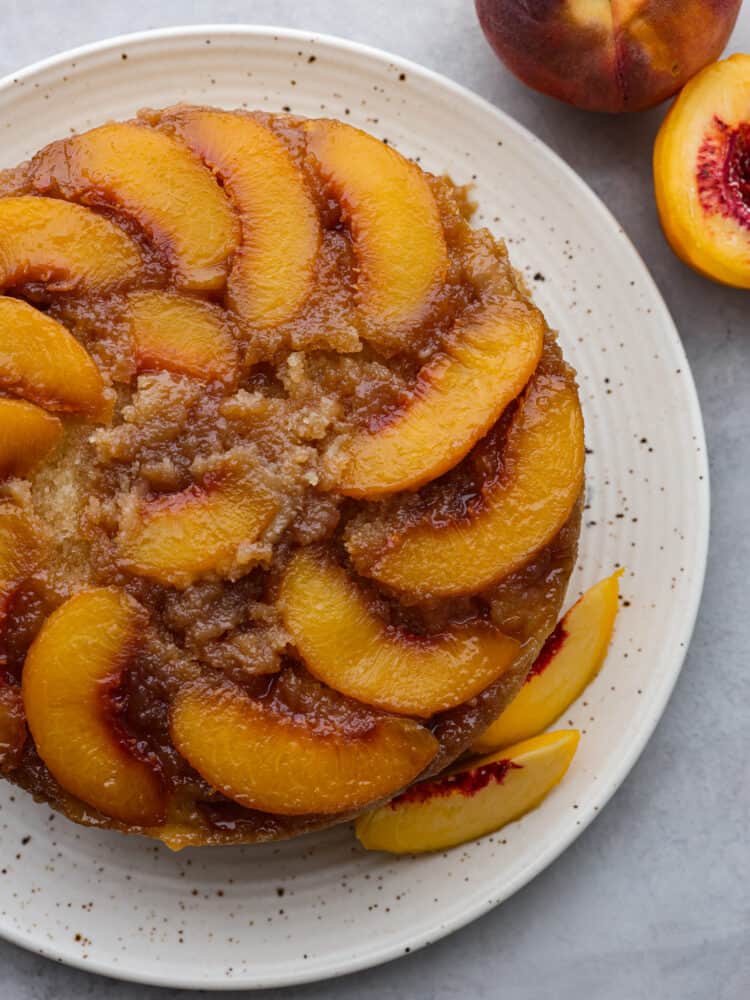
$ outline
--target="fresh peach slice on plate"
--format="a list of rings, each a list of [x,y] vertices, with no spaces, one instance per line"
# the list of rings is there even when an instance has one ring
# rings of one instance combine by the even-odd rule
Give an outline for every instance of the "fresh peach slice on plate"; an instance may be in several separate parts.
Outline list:
[[[173,266],[176,284],[184,291],[220,291],[224,286],[230,259],[239,242],[238,224],[228,200],[212,176],[182,143],[166,134],[135,123],[111,123],[51,145],[32,160],[32,179],[36,190],[42,193],[57,193],[93,205],[108,206],[133,219]]]
[[[619,571],[590,588],[563,617],[549,637],[532,667],[521,690],[501,714],[471,746],[476,753],[488,753],[536,735],[553,723],[582,692],[598,673],[605,658],[611,638],[618,609],[618,589]]]
[[[142,269],[142,259],[137,246],[118,226],[87,208],[59,199],[29,196],[0,198],[0,288],[8,288],[34,282],[45,284],[50,291],[72,291],[96,292],[126,283],[138,276]]]
[[[120,590],[101,588],[82,592],[69,599],[48,618],[30,648],[23,668],[22,689],[27,722],[38,753],[63,788],[105,815],[130,825],[157,825],[164,817],[164,789],[155,767],[135,754],[116,719],[111,697],[136,646],[144,615],[140,606]]]
[[[27,475],[39,461],[52,451],[59,442],[63,433],[63,426],[59,419],[34,404],[23,400],[0,398],[0,477]]]
[[[300,171],[284,144],[271,129],[250,117],[227,112],[195,109],[177,113],[175,120],[180,136],[219,178],[239,214],[242,232],[241,246],[233,261],[228,287],[228,304],[249,323],[260,328],[270,328],[289,320],[297,314],[310,294],[321,236],[317,210]]]
[[[49,316],[20,300],[8,297],[0,297],[0,387],[30,400],[47,409],[76,413],[98,419],[107,417],[111,409],[101,374],[91,357],[66,328]]]
[[[0,677],[0,773],[7,773],[19,764],[28,735],[25,719],[21,691],[17,685],[8,683]]]
[[[358,818],[356,822],[356,836],[366,849],[402,853],[420,853],[446,849],[492,833],[538,806],[566,773],[575,753],[579,740],[579,733],[573,729],[542,735],[450,770],[442,776],[413,786],[387,804]]]
[[[438,745],[431,733],[412,720],[385,717],[374,721],[370,729],[347,735],[328,726],[319,729],[300,715],[283,714],[253,699],[235,685],[213,686],[204,679],[182,690],[173,706],[170,731],[178,752],[215,788],[245,807],[283,815],[339,813],[362,807],[395,792],[413,780],[435,756]]]
[[[412,164],[392,148],[361,131],[334,120],[315,120],[306,125],[308,154],[329,190],[341,206],[343,220],[350,230],[358,265],[358,300],[365,318],[373,326],[372,337],[393,348],[410,328],[424,317],[434,292],[444,281],[448,266],[448,255],[437,205],[426,177]]]
[[[510,667],[519,652],[519,643],[484,623],[455,626],[441,636],[419,637],[388,625],[371,608],[348,574],[318,550],[302,549],[295,554],[285,574],[281,594],[284,621],[309,671],[330,687],[357,700],[394,713],[427,717],[461,704],[485,689]]]
[[[160,291],[142,291],[129,295],[126,313],[133,343],[137,372],[167,370],[202,380],[233,382],[238,371],[238,355],[234,341],[225,321],[223,310],[210,303],[186,296]]]
[[[455,466],[496,421],[507,405],[521,392],[537,366],[543,346],[544,319],[533,305],[510,296],[492,296],[483,308],[458,324],[446,344],[420,371],[416,383],[401,408],[374,427],[360,431],[330,451],[326,461],[334,490],[358,498],[374,498],[404,489],[416,489]]]
[[[463,518],[435,524],[426,519],[394,531],[382,554],[370,565],[361,567],[361,572],[397,590],[425,598],[477,592],[522,567],[557,534],[569,516],[583,488],[584,448],[583,421],[576,388],[566,379],[555,374],[537,373],[523,396],[508,433],[500,474],[483,485],[481,496]]]
[[[750,289],[750,54],[736,54],[705,69],[690,81],[676,100],[660,129],[654,149],[654,176],[657,204],[663,229],[673,249],[688,264],[706,276],[729,285]]]
[[[249,565],[250,557],[245,561],[242,549],[253,544],[276,514],[279,505],[272,493],[259,482],[227,471],[212,475],[180,492],[146,500],[134,500],[126,507],[117,541],[121,565],[131,573],[151,578],[162,584],[184,589],[198,579],[213,574],[232,576]]]

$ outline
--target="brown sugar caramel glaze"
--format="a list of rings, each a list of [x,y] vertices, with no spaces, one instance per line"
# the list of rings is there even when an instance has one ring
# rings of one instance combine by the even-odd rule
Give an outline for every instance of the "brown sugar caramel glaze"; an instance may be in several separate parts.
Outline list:
[[[4,680],[16,690],[28,648],[52,611],[83,589],[106,586],[124,589],[147,611],[148,621],[106,705],[117,740],[138,759],[152,762],[165,788],[166,825],[156,828],[128,827],[70,795],[49,773],[30,738],[7,756],[6,777],[78,822],[159,836],[172,846],[250,842],[281,838],[349,819],[353,813],[284,816],[244,808],[209,786],[176,750],[170,732],[171,712],[177,693],[200,678],[235,687],[281,716],[305,720],[314,731],[366,740],[384,714],[316,682],[296,655],[276,603],[287,558],[298,545],[323,544],[346,567],[380,616],[418,636],[442,633],[456,623],[485,620],[520,642],[520,655],[496,682],[465,704],[422,721],[438,741],[438,751],[420,777],[437,773],[454,760],[513,697],[556,621],[576,555],[582,502],[578,502],[563,528],[522,568],[480,594],[423,601],[393,593],[356,573],[345,543],[353,531],[376,540],[384,525],[428,513],[437,521],[462,517],[483,483],[501,473],[504,438],[515,403],[455,467],[418,491],[369,502],[349,499],[333,490],[324,456],[356,430],[381,427],[402,406],[419,371],[442,346],[458,320],[481,308],[484,288],[526,299],[503,246],[483,230],[471,231],[468,194],[445,179],[423,174],[438,208],[447,254],[447,274],[398,344],[360,309],[357,290],[358,254],[349,224],[308,149],[302,121],[289,116],[251,115],[252,121],[268,127],[295,167],[320,219],[320,241],[305,307],[281,323],[253,323],[226,305],[226,282],[199,294],[176,286],[185,279],[133,199],[123,201],[115,183],[89,186],[69,174],[69,139],[51,145],[29,163],[0,175],[0,196],[69,198],[116,224],[133,242],[142,263],[127,280],[95,291],[69,282],[65,291],[50,288],[38,267],[26,282],[9,289],[65,326],[91,355],[115,400],[113,419],[97,425],[65,415],[63,440],[23,479],[8,479],[0,487],[3,501],[27,511],[45,558],[11,594],[0,636]],[[253,540],[226,545],[212,570],[201,564],[176,586],[134,571],[123,556],[127,533],[138,528],[144,509],[178,505],[181,494],[200,499],[228,477],[260,484],[275,501],[275,514]],[[217,377],[197,378],[203,344],[193,338],[190,365],[139,361],[134,306],[145,293],[210,302],[222,328],[223,356],[239,360],[215,369]],[[143,113],[138,126],[181,140],[186,111]],[[548,330],[540,365],[573,384],[573,376]],[[210,508],[205,527],[222,535]],[[195,153],[195,169],[207,170]]]

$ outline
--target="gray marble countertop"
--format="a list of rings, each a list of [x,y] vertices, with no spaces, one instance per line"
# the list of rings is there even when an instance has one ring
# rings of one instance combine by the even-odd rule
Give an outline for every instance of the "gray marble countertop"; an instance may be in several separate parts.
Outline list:
[[[627,781],[601,816],[556,863],[500,908],[442,942],[388,966],[327,983],[275,994],[309,999],[346,997],[425,1000],[471,997],[510,1000],[634,1000],[745,1000],[750,994],[750,776],[747,735],[750,688],[748,603],[743,588],[750,561],[750,475],[747,434],[750,417],[750,294],[713,285],[687,269],[672,255],[659,230],[651,188],[650,154],[663,109],[623,119],[587,115],[527,91],[499,66],[477,26],[472,0],[386,0],[343,3],[332,0],[159,0],[80,0],[63,6],[52,0],[3,0],[0,76],[60,50],[115,34],[167,25],[216,22],[276,24],[338,34],[399,53],[451,77],[504,108],[560,153],[594,188],[618,218],[646,260],[676,320],[694,372],[706,422],[713,488],[712,540],[703,605],[685,667],[661,724]],[[52,1000],[174,998],[190,995],[110,981],[63,967],[0,942],[0,996],[5,1000]],[[744,7],[730,49],[750,52],[750,5]]]

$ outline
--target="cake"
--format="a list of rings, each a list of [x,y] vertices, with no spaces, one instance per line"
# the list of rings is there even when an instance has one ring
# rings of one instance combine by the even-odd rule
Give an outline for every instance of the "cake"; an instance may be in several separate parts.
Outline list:
[[[583,424],[574,373],[498,239],[469,225],[473,208],[467,189],[425,171],[376,138],[339,121],[178,106],[61,139],[0,176],[0,766],[3,776],[76,822],[156,837],[171,847],[271,840],[349,820],[457,760],[514,696],[557,619],[577,550],[583,487]]]

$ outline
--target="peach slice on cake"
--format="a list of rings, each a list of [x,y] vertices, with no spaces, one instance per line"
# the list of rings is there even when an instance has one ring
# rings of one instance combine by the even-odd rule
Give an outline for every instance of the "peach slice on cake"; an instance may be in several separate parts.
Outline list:
[[[249,323],[260,328],[269,328],[288,321],[298,313],[310,294],[321,236],[317,210],[301,173],[281,139],[268,127],[250,117],[228,112],[195,109],[178,112],[174,119],[180,136],[219,178],[239,214],[242,233],[241,246],[233,261],[228,284],[228,304]]]
[[[433,524],[427,517],[412,525],[395,529],[382,553],[369,565],[358,566],[361,572],[394,589],[425,598],[474,593],[490,585],[523,566],[556,535],[570,515],[582,489],[585,452],[582,415],[576,389],[569,380],[557,374],[537,372],[526,391],[511,422],[499,475],[486,481],[477,502],[470,507],[465,517]],[[361,560],[351,539],[348,544],[356,563]]]
[[[38,548],[32,525],[24,512],[9,501],[1,501],[0,506],[0,627],[6,617],[10,604],[17,589],[30,574],[36,565],[38,554]]]
[[[318,550],[306,548],[296,552],[285,574],[281,592],[282,614],[295,644],[309,671],[330,687],[357,700],[394,713],[426,717],[459,705],[485,689],[510,667],[519,652],[519,644],[485,623],[457,625],[439,636],[419,637],[388,625],[370,607],[346,572]]]
[[[63,433],[63,426],[59,419],[36,405],[24,400],[0,398],[0,477],[24,476],[59,443]]]
[[[448,256],[438,208],[427,178],[421,171],[392,148],[364,132],[333,120],[316,120],[305,124],[308,154],[331,194],[341,205],[343,220],[350,230],[358,266],[358,302],[371,330],[371,338],[392,350],[397,348],[408,330],[423,318],[434,293],[442,284],[447,274]]]
[[[8,288],[30,283],[42,283],[51,291],[98,291],[127,283],[142,271],[142,259],[136,244],[115,224],[87,208],[59,199],[29,196],[0,198],[0,288]]]
[[[618,609],[618,582],[621,570],[589,589],[564,616],[550,635],[531,669],[521,690],[501,714],[471,746],[476,753],[488,753],[536,735],[554,722],[582,692],[598,673],[606,655],[611,638]]]
[[[540,312],[530,303],[510,296],[494,296],[477,312],[459,322],[445,345],[420,371],[416,383],[401,408],[374,427],[360,430],[328,453],[327,466],[333,489],[356,498],[374,498],[405,489],[416,489],[455,466],[495,422],[508,404],[521,392],[537,366],[543,348],[544,322]]]
[[[129,295],[126,310],[138,372],[165,370],[208,381],[234,382],[238,371],[238,354],[233,338],[227,327],[223,311],[210,303],[186,296],[159,291],[140,291]]]
[[[686,263],[710,278],[739,288],[750,288],[750,54],[736,54],[723,61],[709,66],[690,81],[674,103],[660,129],[654,149],[654,176],[657,204],[663,229],[673,249]]]
[[[0,297],[0,387],[30,400],[47,409],[80,414],[101,420],[108,416],[111,409],[101,374],[91,357],[66,328],[52,318],[22,301],[8,297]]]
[[[236,685],[213,686],[205,679],[181,690],[172,708],[171,735],[177,750],[211,785],[244,807],[285,815],[338,813],[360,808],[397,791],[413,781],[435,755],[438,745],[431,733],[412,720],[384,717],[374,721],[369,729],[349,735],[327,726],[319,728],[303,716],[284,714],[248,696]]]
[[[233,577],[249,566],[253,554],[242,551],[251,547],[274,517],[279,505],[271,491],[259,482],[232,470],[221,470],[205,477],[201,483],[193,484],[181,492],[144,500],[130,498],[124,511],[117,540],[120,563],[129,572],[151,578],[162,584],[184,589],[198,579],[214,574]]]
[[[441,776],[413,786],[387,804],[358,818],[356,822],[356,836],[366,849],[402,853],[419,853],[446,849],[492,833],[538,806],[566,773],[577,748],[580,735],[575,729],[546,734],[452,769]]]
[[[164,817],[164,788],[155,767],[136,754],[117,722],[112,700],[124,667],[135,649],[144,616],[141,607],[123,592],[108,587],[81,592],[68,600],[49,617],[30,648],[23,668],[22,689],[27,722],[40,757],[63,788],[105,815],[130,825],[155,825]]]
[[[42,193],[55,193],[93,205],[110,207],[135,221],[171,264],[178,287],[190,291],[220,291],[224,286],[230,258],[239,243],[238,225],[228,200],[211,175],[181,142],[163,133],[134,123],[110,123],[51,145],[32,160],[32,180],[36,190]]]

